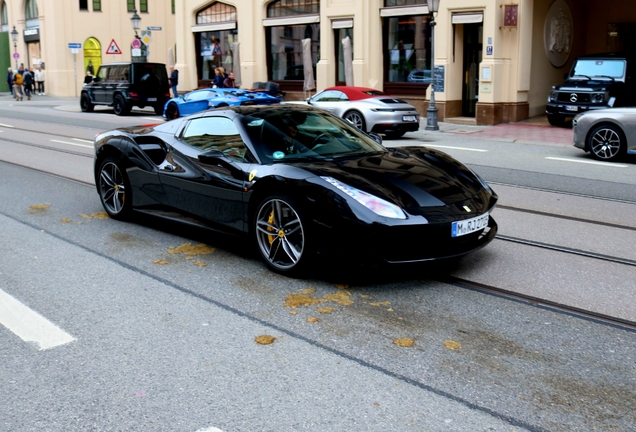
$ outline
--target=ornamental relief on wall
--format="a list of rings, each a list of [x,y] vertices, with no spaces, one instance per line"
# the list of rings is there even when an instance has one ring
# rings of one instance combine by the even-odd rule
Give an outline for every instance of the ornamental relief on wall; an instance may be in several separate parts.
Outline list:
[[[546,54],[551,64],[555,67],[561,67],[567,62],[572,48],[573,32],[573,21],[570,9],[565,0],[556,0],[551,6],[546,17],[544,28],[544,45]]]

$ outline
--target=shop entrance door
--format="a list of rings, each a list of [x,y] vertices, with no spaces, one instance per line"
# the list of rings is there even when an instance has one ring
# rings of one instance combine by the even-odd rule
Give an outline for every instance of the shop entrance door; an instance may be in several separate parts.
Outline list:
[[[464,77],[462,103],[462,116],[467,117],[475,117],[476,113],[476,104],[478,100],[479,80],[479,65],[482,59],[482,47],[483,23],[476,23],[474,24],[464,24],[463,77]]]

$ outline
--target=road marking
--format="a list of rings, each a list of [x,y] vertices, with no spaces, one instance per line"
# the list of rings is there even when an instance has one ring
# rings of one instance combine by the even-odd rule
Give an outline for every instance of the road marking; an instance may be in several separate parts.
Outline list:
[[[91,144],[91,148],[92,147],[93,141],[89,140],[74,138],[71,139],[75,141],[83,142]]]
[[[72,336],[65,332],[42,316],[0,289],[0,323],[23,340],[26,342],[34,342],[38,344],[40,350],[44,350],[69,343],[75,340]]]
[[[488,152],[488,150],[480,149],[468,148],[449,146],[437,145],[425,144],[426,147],[442,148],[447,149],[460,150],[478,152]]]
[[[212,427],[211,428],[201,429],[195,432],[224,432],[218,428]]]
[[[552,160],[570,162],[586,164],[590,164],[610,167],[619,168],[627,168],[627,165],[618,164],[607,162],[600,162],[584,160],[572,159],[565,158],[549,157],[545,157],[545,159]]]
[[[154,118],[148,117],[142,117],[142,119],[144,119],[151,120],[155,122],[158,121],[157,117],[152,117]]]
[[[52,139],[52,140],[49,141],[53,142],[60,143],[69,145],[82,147],[89,148],[93,148],[93,145],[89,145],[74,143],[65,141],[57,140]]]
[[[2,127],[13,128],[14,126],[9,125],[5,124],[1,124],[0,122],[0,126]]]

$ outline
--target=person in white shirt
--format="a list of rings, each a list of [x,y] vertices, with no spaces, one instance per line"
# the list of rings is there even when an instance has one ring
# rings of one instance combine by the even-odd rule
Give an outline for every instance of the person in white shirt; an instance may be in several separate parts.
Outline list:
[[[44,90],[44,80],[45,82],[44,72],[39,65],[34,73],[34,75],[36,86],[36,93],[39,95],[45,95]]]

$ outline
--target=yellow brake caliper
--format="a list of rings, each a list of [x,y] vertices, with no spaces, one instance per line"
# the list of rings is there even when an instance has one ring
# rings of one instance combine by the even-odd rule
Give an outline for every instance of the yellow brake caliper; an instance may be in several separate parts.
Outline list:
[[[267,231],[272,232],[276,230],[270,226],[273,225],[274,221],[274,211],[272,210],[270,214],[268,220],[268,224],[271,225],[267,227]],[[268,235],[268,240],[270,244],[271,245],[272,245],[276,237],[275,235]]]

